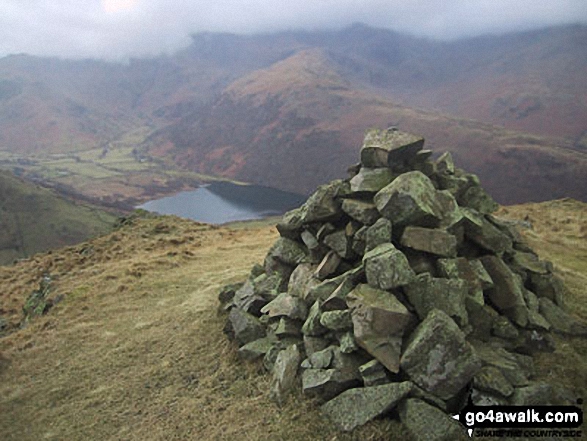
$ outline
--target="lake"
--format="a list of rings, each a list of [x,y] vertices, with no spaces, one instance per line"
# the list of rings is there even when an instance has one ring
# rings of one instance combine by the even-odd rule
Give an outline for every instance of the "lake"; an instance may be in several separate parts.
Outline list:
[[[272,216],[280,215],[291,209],[298,207],[305,202],[306,197],[298,194],[282,191],[268,187],[252,185],[239,185],[226,182],[214,182],[190,191],[186,191],[170,196],[148,202],[137,207],[148,211],[178,216],[205,223],[218,224],[236,221],[260,219]]]

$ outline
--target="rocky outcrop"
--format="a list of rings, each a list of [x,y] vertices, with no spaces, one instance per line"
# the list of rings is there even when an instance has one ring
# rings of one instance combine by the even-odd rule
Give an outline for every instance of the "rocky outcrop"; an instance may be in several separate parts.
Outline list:
[[[280,237],[269,251],[263,266],[256,265],[244,285],[223,290],[220,296],[228,313],[227,333],[239,344],[239,354],[246,359],[264,358],[264,365],[273,371],[272,395],[280,404],[301,378],[302,393],[323,400],[322,413],[345,432],[396,408],[401,420],[417,439],[454,439],[461,434],[461,426],[448,415],[458,411],[470,393],[474,403],[524,404],[541,402],[546,386],[533,384],[533,353],[552,349],[551,331],[584,336],[586,327],[564,311],[564,286],[553,273],[552,265],[539,260],[512,225],[491,215],[498,206],[480,186],[478,178],[456,167],[449,153],[433,161],[428,151],[423,151],[423,138],[393,130],[383,131],[368,131],[361,152],[361,165],[350,169],[352,177],[320,186],[302,207],[285,214],[277,226]]]

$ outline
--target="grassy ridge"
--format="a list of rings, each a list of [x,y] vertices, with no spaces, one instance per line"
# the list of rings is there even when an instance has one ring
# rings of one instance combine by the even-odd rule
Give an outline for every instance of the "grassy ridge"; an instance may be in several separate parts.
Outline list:
[[[5,264],[11,262],[15,259],[29,256],[35,253],[83,241],[91,237],[103,234],[111,228],[116,219],[115,215],[96,207],[67,200],[48,189],[28,183],[3,171],[0,175],[0,264]]]
[[[21,318],[20,307],[31,291],[37,288],[43,273],[52,274],[51,298],[63,295],[65,299],[26,327],[0,339],[0,432],[6,440],[68,439],[137,440],[201,439],[220,440],[244,439],[261,440],[351,440],[410,439],[398,423],[387,420],[374,421],[352,433],[341,434],[321,418],[314,403],[294,394],[282,409],[274,405],[269,398],[269,379],[259,364],[240,362],[223,334],[224,317],[217,315],[217,292],[224,284],[244,280],[253,264],[261,261],[278,234],[268,222],[215,227],[170,217],[151,217],[134,221],[111,234],[80,245],[23,261],[12,267],[0,268],[0,311],[13,328]],[[583,257],[587,246],[587,205],[570,200],[503,208],[502,215],[522,220],[529,216],[533,228],[522,231],[543,258],[551,259],[570,290],[567,301],[570,310],[587,322],[586,298],[587,270]],[[586,339],[557,337],[557,352],[541,356],[537,361],[538,378],[565,384],[581,396],[587,395],[587,344]]]

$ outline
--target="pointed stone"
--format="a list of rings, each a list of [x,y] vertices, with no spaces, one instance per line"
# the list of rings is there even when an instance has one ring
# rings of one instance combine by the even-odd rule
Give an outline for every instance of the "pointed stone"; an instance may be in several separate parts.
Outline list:
[[[261,310],[262,314],[267,314],[271,317],[275,317],[286,316],[292,319],[305,320],[307,316],[308,312],[306,304],[298,297],[294,297],[286,293],[281,293],[277,298],[266,305]]]
[[[493,288],[489,289],[486,293],[494,306],[507,317],[519,326],[523,327],[527,325],[528,319],[528,311],[525,302],[522,289],[521,282],[517,277],[501,259],[495,256],[485,256],[480,259],[494,283]]]
[[[318,266],[313,276],[319,280],[323,280],[335,272],[339,265],[341,261],[340,256],[336,252],[331,250],[326,255]]]
[[[386,243],[390,243],[392,239],[392,224],[390,220],[383,218],[379,218],[373,225],[369,226],[366,231],[365,240],[365,247],[364,251],[368,252],[372,250],[378,246]]]
[[[278,355],[273,368],[273,377],[271,387],[271,396],[278,404],[283,405],[285,398],[291,391],[295,385],[297,372],[301,361],[301,355],[297,346],[298,345],[292,345],[278,354]]]
[[[230,336],[231,334],[240,346],[264,337],[266,335],[264,327],[256,317],[238,308],[232,308],[228,317],[228,332]]]

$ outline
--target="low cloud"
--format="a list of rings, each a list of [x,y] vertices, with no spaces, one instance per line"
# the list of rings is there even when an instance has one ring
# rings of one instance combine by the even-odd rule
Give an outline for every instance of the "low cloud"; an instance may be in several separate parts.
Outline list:
[[[14,53],[81,58],[86,57],[121,59],[133,56],[149,56],[172,52],[188,44],[190,34],[205,31],[248,33],[303,29],[336,29],[358,22],[417,35],[441,39],[452,39],[488,33],[501,33],[571,23],[587,23],[587,2],[583,0],[517,0],[410,0],[300,0],[296,2],[284,2],[272,0],[252,0],[245,2],[234,0],[176,0],[172,2],[160,0],[12,0],[3,0],[0,4],[0,56]]]

